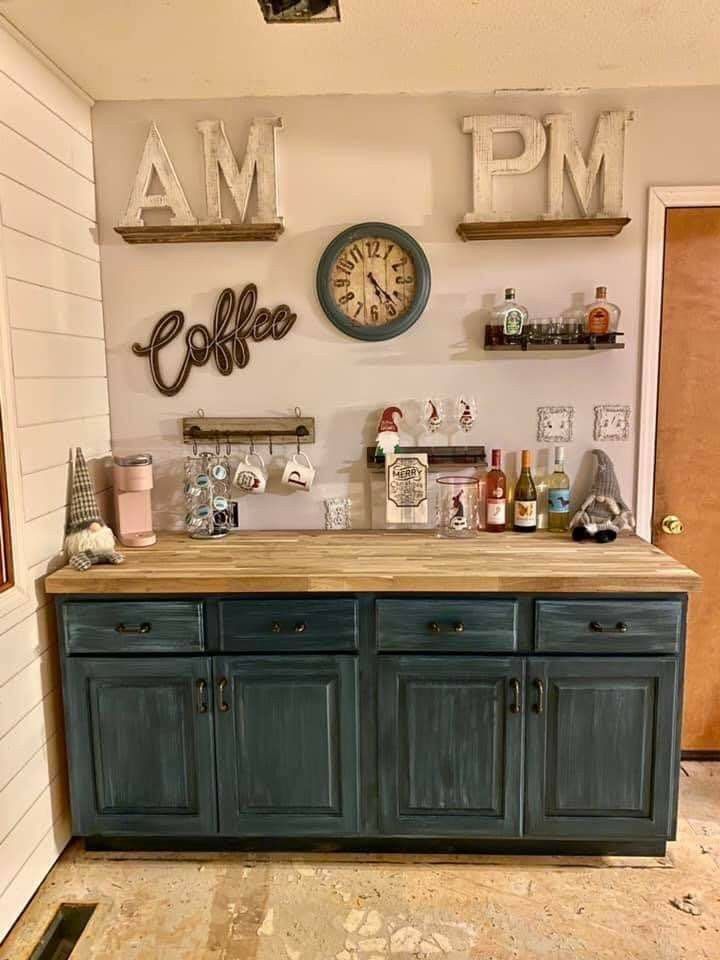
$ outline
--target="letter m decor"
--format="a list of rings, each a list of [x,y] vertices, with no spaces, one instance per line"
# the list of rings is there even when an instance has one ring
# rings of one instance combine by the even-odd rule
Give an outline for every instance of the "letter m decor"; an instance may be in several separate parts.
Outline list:
[[[127,243],[163,243],[277,240],[285,228],[278,209],[276,133],[284,124],[279,117],[260,117],[251,122],[243,163],[239,166],[221,120],[200,121],[196,126],[202,138],[207,215],[198,221],[190,206],[167,149],[156,124],[151,125],[124,215],[115,229]],[[220,175],[225,179],[234,207],[234,218],[222,215]],[[257,209],[248,220],[248,206],[253,184],[256,183]],[[149,193],[153,180],[160,184],[161,192]],[[154,224],[145,222],[145,211],[153,211]]]

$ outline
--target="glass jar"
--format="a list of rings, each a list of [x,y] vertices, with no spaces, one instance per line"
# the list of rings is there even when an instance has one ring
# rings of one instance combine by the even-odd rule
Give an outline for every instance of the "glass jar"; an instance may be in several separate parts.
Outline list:
[[[443,476],[437,478],[437,536],[453,538],[473,536],[477,533],[480,523],[480,504],[479,481],[477,477]]]

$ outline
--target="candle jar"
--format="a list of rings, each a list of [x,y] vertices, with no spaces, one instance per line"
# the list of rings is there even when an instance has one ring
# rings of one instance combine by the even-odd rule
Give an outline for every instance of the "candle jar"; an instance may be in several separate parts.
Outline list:
[[[479,482],[476,477],[442,476],[437,479],[437,536],[452,538],[474,536],[479,528]]]

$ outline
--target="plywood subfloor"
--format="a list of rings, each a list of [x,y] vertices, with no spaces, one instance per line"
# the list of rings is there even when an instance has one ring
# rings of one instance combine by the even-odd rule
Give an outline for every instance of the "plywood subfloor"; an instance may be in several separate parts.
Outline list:
[[[720,957],[720,764],[685,764],[682,780],[680,835],[664,859],[450,857],[446,858],[228,855],[136,859],[84,853],[79,845],[71,847],[56,866],[0,951],[0,960],[24,960],[60,902],[93,900],[101,904],[74,953],[73,960],[390,960],[425,957],[452,960],[666,960]],[[671,903],[692,893],[699,915],[683,912]]]

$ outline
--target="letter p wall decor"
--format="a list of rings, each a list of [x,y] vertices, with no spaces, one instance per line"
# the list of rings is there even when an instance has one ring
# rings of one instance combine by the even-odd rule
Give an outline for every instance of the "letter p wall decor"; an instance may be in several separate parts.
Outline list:
[[[206,202],[206,215],[200,219],[193,213],[157,125],[153,122],[148,133],[125,213],[115,229],[127,243],[158,243],[277,240],[285,227],[278,211],[277,151],[276,134],[284,126],[280,117],[260,117],[253,120],[250,127],[244,158],[239,166],[221,120],[200,121],[196,127],[202,138]],[[233,216],[223,215],[221,199],[221,176],[227,185],[232,200]],[[146,224],[145,212],[159,210],[167,212],[166,223]],[[256,186],[257,209],[248,220],[248,205],[254,182]],[[160,192],[149,193],[154,181],[160,184]]]

